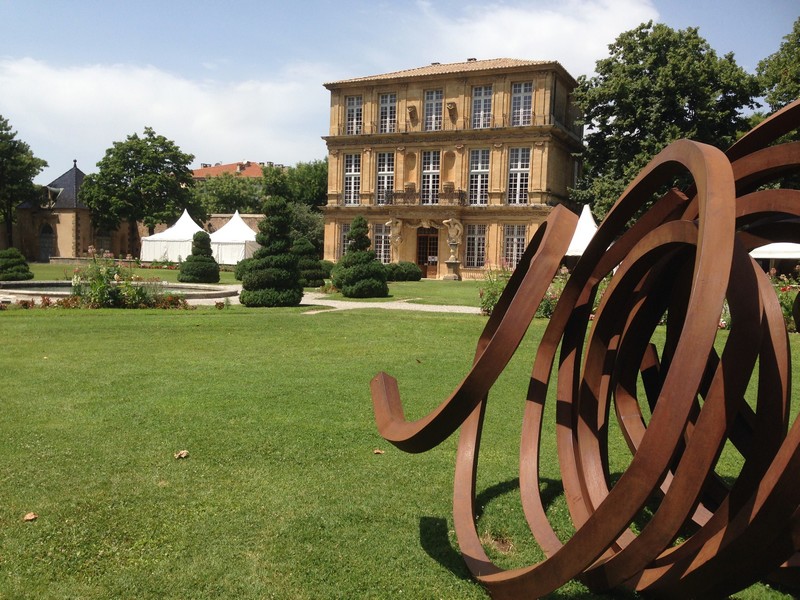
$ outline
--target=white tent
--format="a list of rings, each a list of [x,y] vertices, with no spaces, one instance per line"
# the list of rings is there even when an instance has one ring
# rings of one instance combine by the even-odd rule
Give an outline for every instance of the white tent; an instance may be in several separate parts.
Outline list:
[[[171,227],[164,231],[142,239],[142,243],[140,259],[145,262],[160,261],[178,262],[179,259],[184,259],[191,254],[192,240],[195,233],[203,229],[195,223],[185,209],[179,220]]]
[[[237,210],[229,221],[222,227],[210,235],[213,255],[218,264],[233,265],[245,258],[251,257],[254,251],[260,247],[255,240],[256,234],[243,220]]]
[[[588,205],[584,205],[578,221],[578,223],[565,256],[581,256],[591,240],[598,228],[595,222],[590,209]]]
[[[762,246],[751,251],[750,254],[754,259],[768,259],[772,260],[787,259],[796,259],[800,260],[800,244],[796,243],[781,242],[777,242]]]

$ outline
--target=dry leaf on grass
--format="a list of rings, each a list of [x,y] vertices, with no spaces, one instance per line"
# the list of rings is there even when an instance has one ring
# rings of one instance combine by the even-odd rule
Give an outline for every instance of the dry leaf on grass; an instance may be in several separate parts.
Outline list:
[[[373,452],[373,454],[384,454],[385,452],[384,450],[378,449],[374,449]]]
[[[23,521],[28,522],[34,521],[38,518],[38,514],[34,512],[30,512],[26,514],[25,514],[23,518]]]
[[[174,456],[175,459],[184,459],[189,457],[189,453],[188,450],[182,450],[175,453]]]

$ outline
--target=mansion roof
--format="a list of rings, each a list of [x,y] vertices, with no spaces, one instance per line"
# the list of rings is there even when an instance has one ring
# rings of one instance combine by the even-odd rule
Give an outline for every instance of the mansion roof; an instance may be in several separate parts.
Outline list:
[[[448,63],[441,63],[435,62],[422,67],[363,77],[348,79],[323,84],[326,88],[330,88],[346,84],[376,83],[391,80],[402,80],[435,76],[444,76],[462,73],[474,73],[498,71],[513,69],[522,69],[534,67],[550,66],[562,72],[571,78],[564,68],[556,61],[548,61],[502,58],[484,60],[470,59],[464,62]]]

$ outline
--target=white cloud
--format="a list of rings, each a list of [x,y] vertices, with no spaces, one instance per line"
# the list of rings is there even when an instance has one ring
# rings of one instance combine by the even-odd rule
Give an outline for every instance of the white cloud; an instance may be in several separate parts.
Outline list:
[[[195,155],[197,162],[232,162],[243,159],[293,163],[324,157],[324,144],[320,139],[327,129],[327,93],[320,83],[323,76],[307,66],[295,67],[293,74],[304,72],[304,77],[281,77],[272,81],[249,81],[226,83],[209,80],[196,82],[168,73],[151,66],[141,67],[126,65],[91,65],[61,69],[41,61],[25,59],[0,61],[0,113],[7,118],[22,140],[28,143],[36,155],[47,160],[50,166],[36,181],[45,184],[71,167],[71,159],[76,158],[84,172],[92,172],[108,147],[147,126],[176,142],[183,151]]]
[[[482,59],[501,57],[559,61],[574,77],[593,74],[595,61],[608,55],[608,46],[621,33],[649,20],[657,20],[659,14],[650,0],[565,0],[557,2],[539,0],[515,4],[499,3],[468,6],[464,14],[456,18],[438,9],[434,3],[426,1],[418,2],[426,17],[420,21],[431,23],[431,31],[426,32],[425,38],[436,40],[437,57],[432,59],[442,62],[461,61],[469,57]]]
[[[338,40],[324,37],[307,42],[319,46],[319,62],[297,63],[290,55],[252,58],[252,80],[226,81],[226,58],[202,64],[201,79],[192,79],[154,66],[131,64],[86,64],[63,67],[35,58],[0,57],[0,112],[36,154],[51,165],[35,181],[45,184],[70,168],[73,157],[85,172],[94,172],[107,147],[148,126],[177,143],[184,152],[195,154],[196,162],[231,162],[244,159],[290,164],[325,157],[325,145],[320,138],[328,132],[329,96],[323,82],[416,67],[430,63],[501,57],[558,60],[575,76],[592,73],[596,60],[607,55],[607,46],[622,32],[659,15],[650,0],[533,0],[475,5],[419,0],[415,7],[391,5],[391,27],[375,27],[388,17],[370,14],[358,38]]]

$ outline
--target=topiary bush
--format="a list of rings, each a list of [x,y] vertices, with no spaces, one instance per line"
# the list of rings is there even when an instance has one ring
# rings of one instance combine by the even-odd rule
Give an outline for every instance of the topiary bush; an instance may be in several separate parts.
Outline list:
[[[390,263],[385,265],[387,272],[387,281],[419,281],[422,277],[422,270],[414,263],[406,261],[402,261],[397,263]]]
[[[300,273],[300,282],[303,287],[312,287],[317,288],[325,284],[325,271],[322,269],[321,262],[313,245],[307,238],[303,236],[295,240],[292,249],[292,253],[297,256]]]
[[[345,297],[361,298],[372,297],[384,297],[388,296],[387,274],[385,266],[378,260],[375,253],[369,250],[368,225],[366,219],[360,215],[353,220],[347,239],[349,243],[347,251],[335,266],[331,274],[333,285],[340,290]]]
[[[237,281],[241,281],[245,273],[252,269],[255,259],[251,257],[240,260],[235,266],[234,269],[234,276]]]
[[[292,244],[290,235],[291,215],[285,199],[275,196],[267,200],[264,206],[266,217],[259,223],[256,241],[262,246],[255,253],[242,274],[242,291],[240,295],[240,302],[247,307],[274,307],[299,305],[303,295],[297,256],[291,252]]]
[[[210,237],[208,233],[204,231],[200,231],[194,234],[192,244],[192,253],[180,264],[178,277],[177,278],[179,282],[188,283],[218,283],[220,279],[220,272],[219,265],[213,257],[211,246]]]
[[[335,265],[336,264],[329,260],[320,260],[320,266],[324,273],[324,277],[327,279],[331,277],[331,273]]]
[[[30,270],[28,264],[23,255],[17,248],[12,247],[5,250],[0,251],[0,281],[20,281],[33,279],[34,275]]]

